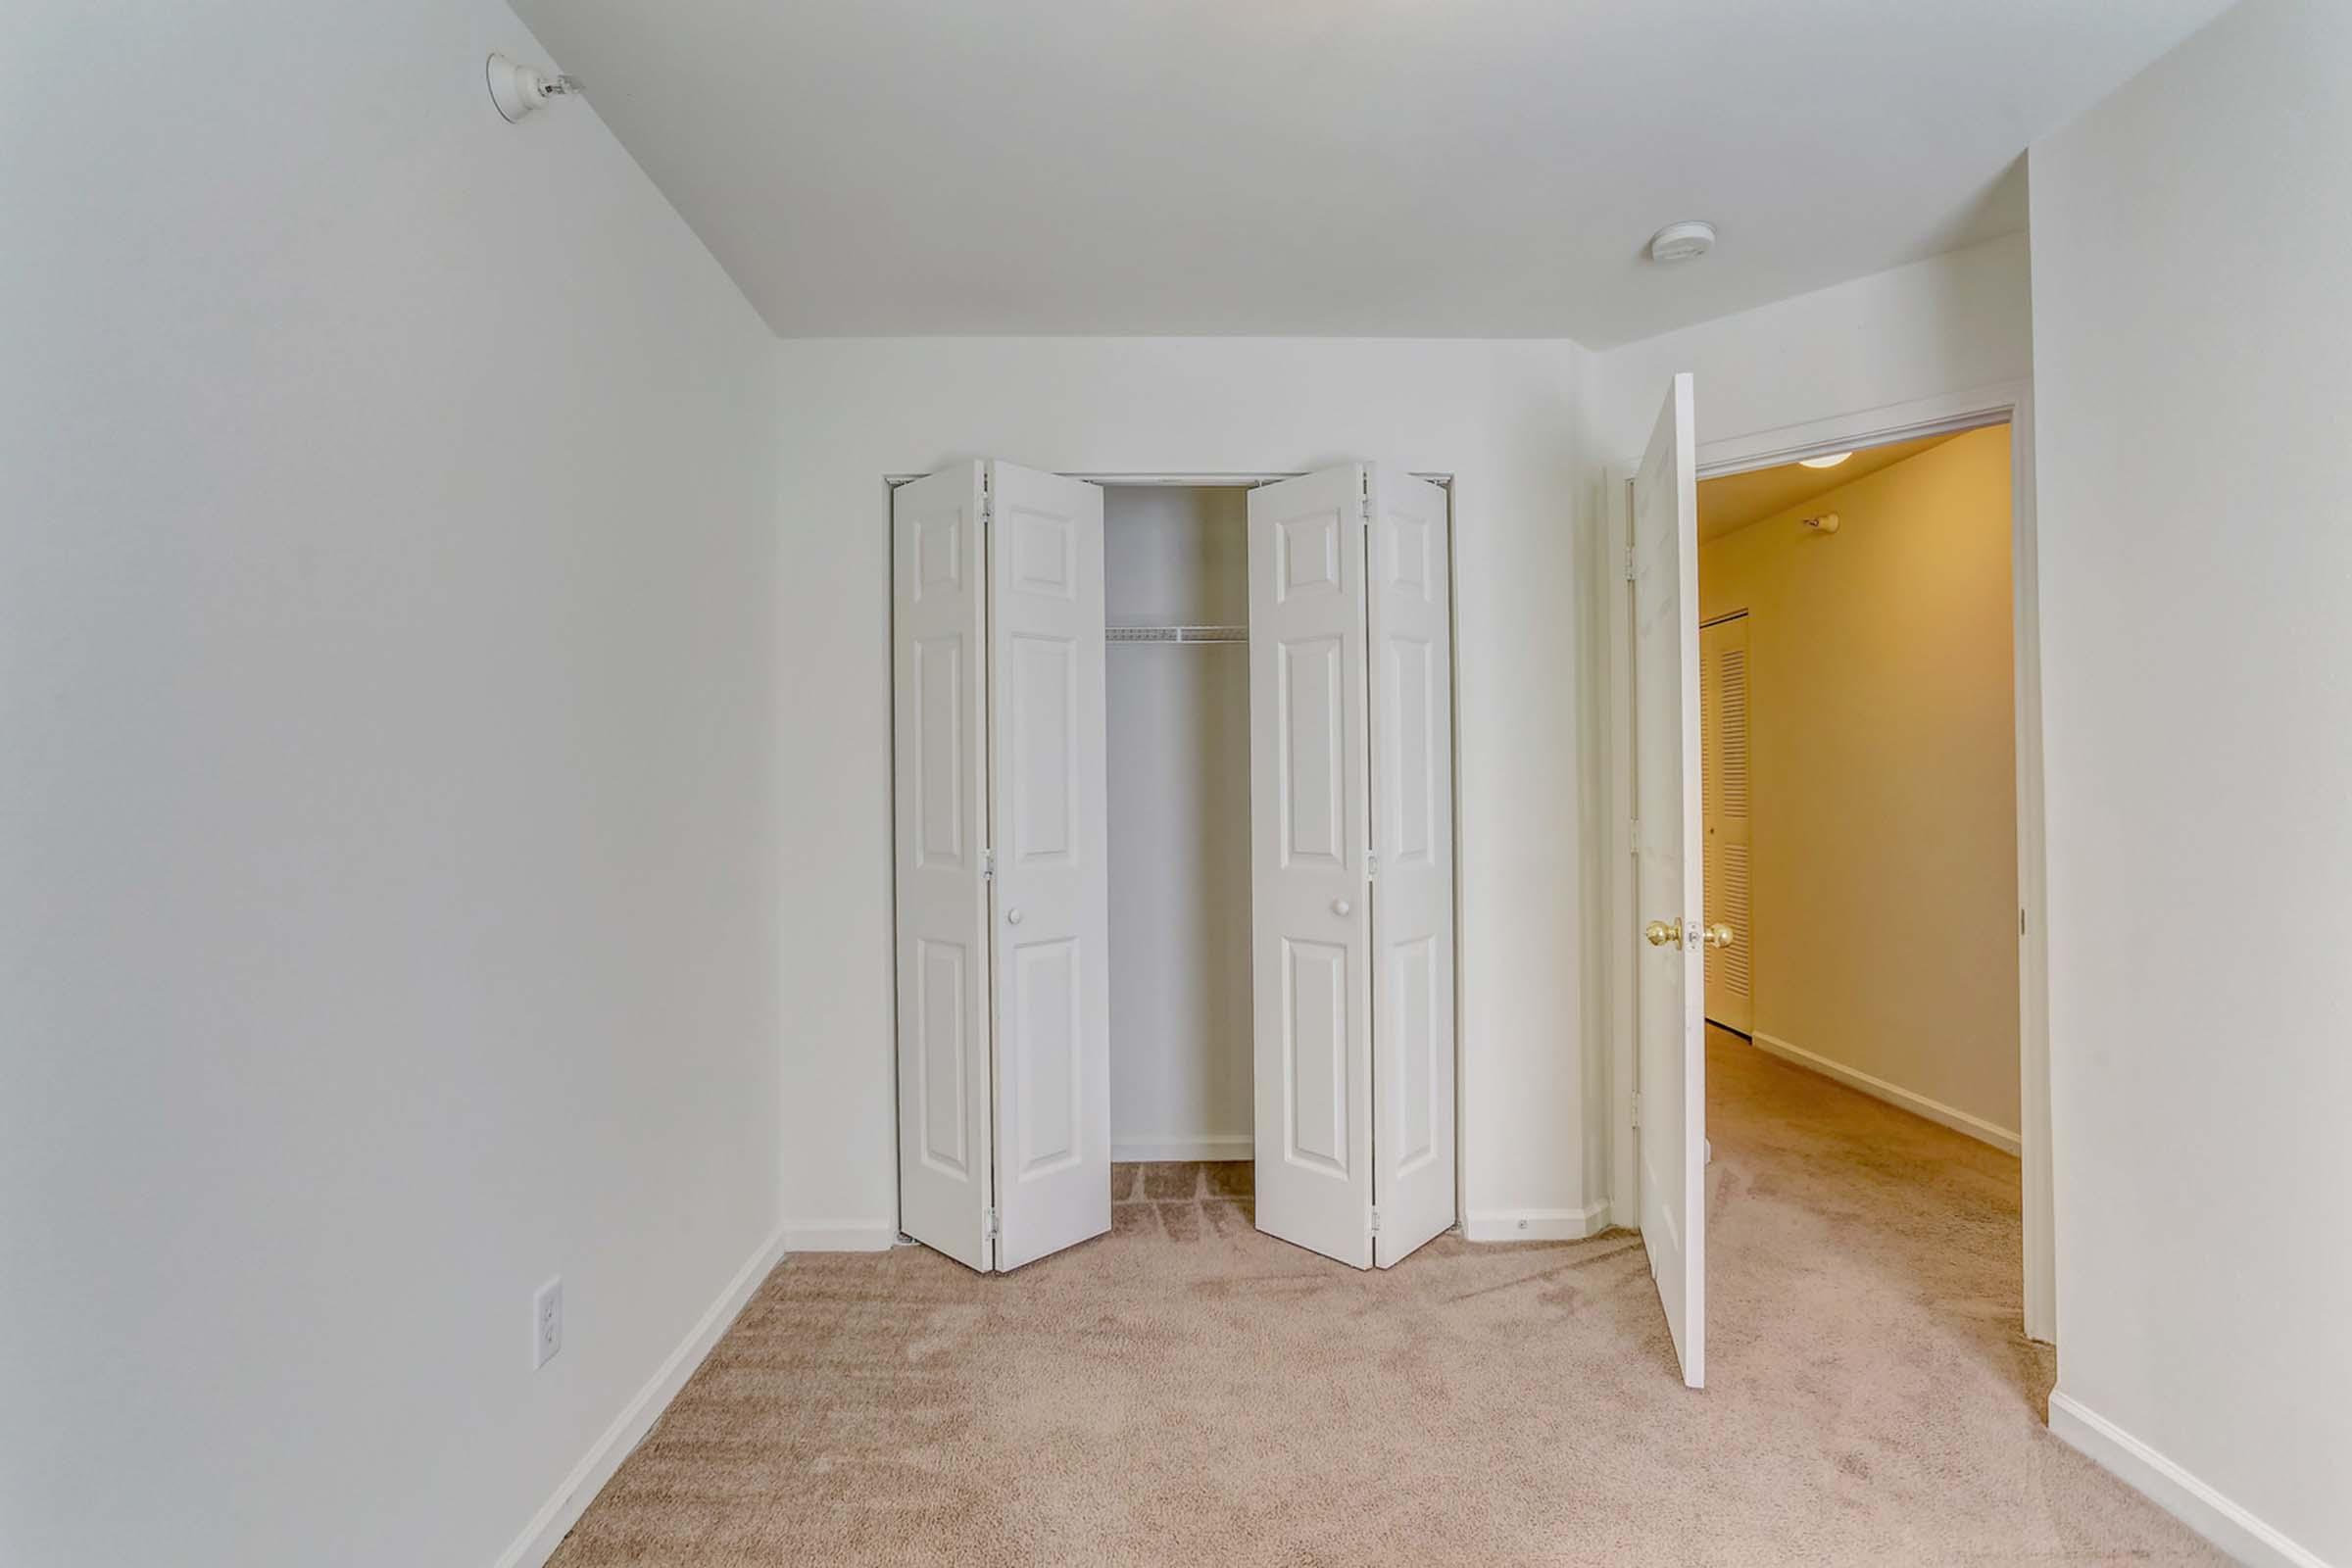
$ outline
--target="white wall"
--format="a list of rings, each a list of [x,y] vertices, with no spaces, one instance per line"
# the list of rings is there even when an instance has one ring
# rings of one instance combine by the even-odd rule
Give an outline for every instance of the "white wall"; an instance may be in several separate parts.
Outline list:
[[[1109,883],[1111,1134],[1114,1159],[1250,1158],[1254,1146],[1249,660],[1247,643],[1111,643],[1106,653]],[[1105,615],[1112,625],[1235,625],[1249,621],[1247,491],[1239,488],[1109,486],[1104,495]]]
[[[2030,286],[2026,236],[2014,235],[1608,351],[1593,358],[1589,406],[1593,452],[1604,462],[1638,461],[1674,372],[1694,371],[1700,444],[1800,425],[1844,415],[2025,380],[2032,369]]]
[[[511,127],[486,103],[481,61],[494,45],[535,54],[522,26],[491,1],[13,6],[0,75],[0,1559],[16,1565],[490,1564],[776,1228],[774,350],[759,319],[593,115],[576,101]],[[527,1360],[532,1289],[556,1272],[567,1283],[568,1343],[536,1376]]]
[[[2343,283],[2352,231],[2345,150],[2352,145],[2352,11],[2331,0],[2248,0],[2033,154],[2034,272],[2050,898],[2050,980],[2058,1237],[2059,1388],[2054,1423],[2085,1411],[2153,1450],[2323,1561],[2352,1564],[2352,1149],[2343,1132],[2352,1094],[2352,988],[2337,918],[2352,855],[2352,298]],[[2130,1475],[2139,1460],[2078,1420],[2075,1434]],[[2253,1560],[2288,1561],[2276,1547],[2231,1541]]]
[[[1569,1211],[1595,1198],[1577,1132],[1586,1102],[1580,807],[1581,637],[1575,493],[1582,467],[1576,401],[1583,351],[1567,343],[1246,339],[885,339],[784,342],[786,619],[797,671],[787,706],[796,752],[832,764],[793,780],[786,856],[786,942],[793,1052],[786,1064],[787,1212],[798,1222],[895,1227],[891,1025],[886,473],[927,470],[956,456],[995,455],[1048,469],[1102,472],[1297,470],[1359,456],[1456,473],[1458,564],[1467,1209]]]

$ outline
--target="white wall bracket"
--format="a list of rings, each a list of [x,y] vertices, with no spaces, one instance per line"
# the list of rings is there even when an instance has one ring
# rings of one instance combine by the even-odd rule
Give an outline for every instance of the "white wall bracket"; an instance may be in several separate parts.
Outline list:
[[[494,105],[505,120],[516,123],[556,97],[577,95],[583,91],[580,81],[568,75],[549,74],[537,68],[517,64],[502,53],[492,52],[485,63],[485,79]]]

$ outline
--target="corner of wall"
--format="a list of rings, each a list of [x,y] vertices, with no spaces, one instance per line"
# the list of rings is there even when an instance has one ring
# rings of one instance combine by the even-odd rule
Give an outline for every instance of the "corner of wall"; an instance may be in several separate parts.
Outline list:
[[[2249,1568],[2329,1568],[2322,1558],[2172,1459],[2060,1389],[2049,1395],[2049,1431]]]

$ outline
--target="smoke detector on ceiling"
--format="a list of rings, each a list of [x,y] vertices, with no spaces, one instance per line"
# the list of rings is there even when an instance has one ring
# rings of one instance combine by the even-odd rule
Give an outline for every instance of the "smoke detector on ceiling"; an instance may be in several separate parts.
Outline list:
[[[1648,251],[1652,260],[1662,265],[1694,260],[1708,253],[1715,243],[1716,231],[1711,222],[1689,220],[1670,224],[1658,231],[1649,242]]]

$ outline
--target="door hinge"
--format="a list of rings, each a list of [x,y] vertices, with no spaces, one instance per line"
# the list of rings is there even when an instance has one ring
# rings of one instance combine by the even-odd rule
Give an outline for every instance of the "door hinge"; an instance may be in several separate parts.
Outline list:
[[[1634,548],[1629,547],[1624,551],[1623,569],[1624,578],[1629,581],[1638,580],[1639,570],[1637,555]]]
[[[984,1210],[984,1240],[993,1241],[1000,1239],[999,1209],[992,1206]]]
[[[1369,1234],[1376,1236],[1380,1234],[1381,1228],[1381,1218],[1380,1211],[1376,1208],[1370,1209]]]
[[[1638,1130],[1641,1124],[1641,1094],[1637,1091],[1630,1096],[1630,1114],[1631,1125]]]
[[[983,849],[980,854],[984,881],[993,882],[995,870],[995,864],[993,849]]]
[[[1379,867],[1378,858],[1376,854],[1368,852],[1366,858],[1366,877],[1368,881],[1377,878]]]
[[[1639,854],[1641,846],[1641,823],[1639,818],[1629,820],[1628,841],[1629,853]]]

